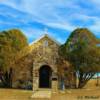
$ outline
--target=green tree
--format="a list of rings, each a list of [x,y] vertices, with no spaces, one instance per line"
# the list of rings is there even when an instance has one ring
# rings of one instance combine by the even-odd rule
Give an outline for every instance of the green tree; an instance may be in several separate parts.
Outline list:
[[[77,77],[79,81],[78,86],[78,88],[80,88],[84,87],[89,80],[97,73],[95,72],[99,72],[100,70],[100,50],[98,46],[97,45],[99,42],[100,44],[100,40],[95,37],[92,32],[91,33],[88,29],[84,28],[80,28],[75,30],[71,33],[71,34],[69,38],[64,45],[62,45],[60,49],[60,53],[66,60],[70,62],[74,69],[76,73],[76,77]]]
[[[1,72],[0,76],[1,75],[0,77],[2,81],[4,86],[9,87],[11,87],[12,83],[12,80],[13,68],[18,55],[18,51],[19,52],[25,47],[28,45],[27,40],[25,36],[20,30],[16,29],[11,29],[13,30],[4,31],[0,33],[0,74]]]

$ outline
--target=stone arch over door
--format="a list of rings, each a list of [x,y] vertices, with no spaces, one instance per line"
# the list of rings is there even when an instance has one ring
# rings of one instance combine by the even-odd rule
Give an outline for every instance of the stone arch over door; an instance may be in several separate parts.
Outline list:
[[[39,70],[39,88],[51,88],[52,82],[51,78],[52,76],[52,70],[50,66],[48,65],[42,65]]]

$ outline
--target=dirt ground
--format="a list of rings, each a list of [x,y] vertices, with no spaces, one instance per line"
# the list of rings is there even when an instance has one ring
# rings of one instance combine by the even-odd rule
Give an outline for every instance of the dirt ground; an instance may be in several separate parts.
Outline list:
[[[53,94],[52,95],[52,96],[50,100],[100,100],[100,86],[98,87],[95,86],[96,82],[95,80],[91,80],[86,86],[84,89],[69,89],[64,92],[60,91],[57,92],[59,93]],[[32,91],[23,90],[11,89],[0,89],[0,100],[49,100],[47,99],[32,99],[31,97],[32,95]]]

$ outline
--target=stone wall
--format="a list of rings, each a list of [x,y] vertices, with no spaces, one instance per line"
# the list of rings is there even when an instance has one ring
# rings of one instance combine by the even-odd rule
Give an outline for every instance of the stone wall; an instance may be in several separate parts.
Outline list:
[[[65,72],[64,72],[66,67],[67,71],[67,75],[65,81],[66,84],[68,84],[68,86],[73,86],[71,85],[75,84],[75,77],[72,76],[75,76],[72,70],[71,69],[70,64],[64,60],[64,59],[60,57],[58,52],[59,50],[60,44],[55,41],[47,36],[46,34],[45,36],[30,45],[29,46],[28,52],[16,62],[16,65],[13,70],[13,85],[11,85],[15,88],[26,88],[26,89],[31,87],[31,89],[33,85],[33,90],[38,90],[39,88],[39,70],[41,66],[46,65],[50,66],[52,70],[52,77],[55,77],[56,75],[57,81],[53,83],[52,84],[56,83],[56,87],[54,86],[51,87],[55,87],[55,91],[59,85],[60,81],[59,81],[61,77],[63,77]],[[70,79],[70,83],[69,81]]]
[[[35,91],[39,89],[38,85],[39,87],[39,69],[44,65],[49,65],[47,66],[51,67],[52,71],[52,76],[54,72],[55,73],[57,74],[57,69],[58,65],[57,62],[58,56],[59,58],[58,51],[59,47],[58,44],[57,44],[53,41],[48,38],[49,37],[45,37],[43,38],[35,44],[34,44],[33,48],[34,46],[33,52],[35,52],[36,56],[34,57],[33,68],[33,90]],[[45,43],[45,42],[48,42],[46,46]],[[57,88],[57,85],[56,86]]]

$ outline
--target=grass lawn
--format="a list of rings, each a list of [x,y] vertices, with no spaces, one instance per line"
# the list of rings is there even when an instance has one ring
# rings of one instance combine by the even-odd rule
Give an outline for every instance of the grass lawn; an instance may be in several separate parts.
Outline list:
[[[96,82],[93,80],[91,80],[84,89],[69,89],[64,92],[66,93],[60,92],[59,92],[56,94],[52,94],[52,96],[50,100],[100,100],[100,87],[97,88],[95,85]],[[32,92],[32,91],[23,90],[11,89],[0,89],[0,100],[46,100],[44,99],[33,99],[31,98]]]

